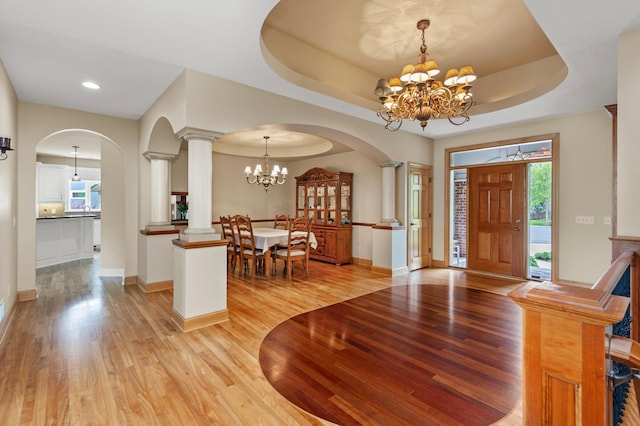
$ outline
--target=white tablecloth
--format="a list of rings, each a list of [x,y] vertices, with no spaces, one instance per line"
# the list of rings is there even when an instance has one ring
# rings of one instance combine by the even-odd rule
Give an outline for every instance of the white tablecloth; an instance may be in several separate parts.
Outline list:
[[[260,249],[264,251],[278,244],[286,246],[288,242],[288,230],[268,228],[254,228],[253,231],[256,249]],[[310,246],[315,249],[317,246],[317,241],[313,232],[310,232],[309,239]],[[303,231],[297,231],[292,234],[295,235],[299,234],[304,235]]]

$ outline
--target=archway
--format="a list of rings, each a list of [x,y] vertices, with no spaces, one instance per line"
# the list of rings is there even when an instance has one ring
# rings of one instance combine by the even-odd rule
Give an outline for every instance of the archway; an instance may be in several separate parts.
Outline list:
[[[62,170],[62,203],[52,205],[61,205],[63,211],[45,211],[49,201],[57,201],[36,196],[37,217],[78,213],[78,204],[72,207],[71,202],[77,203],[81,200],[70,196],[74,194],[83,194],[84,191],[71,192],[69,179],[71,174],[78,170],[83,171],[84,179],[94,182],[99,182],[101,203],[99,210],[89,207],[92,213],[98,215],[101,231],[99,240],[101,251],[101,263],[100,276],[124,276],[125,264],[125,231],[123,218],[125,214],[123,195],[125,191],[123,174],[124,154],[113,140],[101,133],[86,129],[63,129],[50,134],[41,140],[36,146],[36,162],[51,164]],[[37,195],[40,190],[37,178],[35,191]],[[77,159],[74,159],[74,146],[77,146]]]

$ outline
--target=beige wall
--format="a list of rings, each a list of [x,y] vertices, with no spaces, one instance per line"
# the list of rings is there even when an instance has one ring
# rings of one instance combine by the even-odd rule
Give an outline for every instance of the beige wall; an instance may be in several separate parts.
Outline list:
[[[137,210],[138,198],[137,147],[138,127],[135,121],[21,102],[19,106],[19,135],[21,142],[19,160],[19,189],[21,196],[17,202],[18,220],[18,290],[23,291],[35,288],[36,224],[35,217],[35,189],[36,147],[38,143],[54,133],[68,129],[81,129],[98,133],[113,146],[118,153],[118,159],[106,160],[102,162],[103,182],[108,185],[106,170],[119,174],[123,182],[112,198],[103,199],[102,223],[103,247],[102,268],[111,271],[123,271],[128,276],[137,274],[137,230],[138,214]],[[124,239],[118,241],[118,247],[106,248],[104,236],[111,235],[124,235]]]
[[[18,177],[18,155],[20,146],[18,138],[18,100],[14,89],[2,62],[0,60],[0,136],[12,138],[11,145],[14,151],[7,152],[8,158],[0,162],[0,179],[1,185],[0,196],[0,303],[4,301],[5,318],[0,326],[0,331],[7,320],[8,315],[15,303],[18,286],[17,269],[17,229],[15,225],[18,215],[17,211]]]
[[[604,225],[604,217],[611,217],[611,121],[604,110],[588,114],[469,134],[434,142],[426,138],[401,132],[393,133],[384,131],[382,126],[343,116],[330,111],[194,72],[188,71],[186,76],[188,95],[186,123],[190,127],[206,129],[223,133],[266,123],[311,123],[319,129],[331,129],[357,142],[347,145],[355,148],[352,153],[288,163],[291,178],[313,166],[330,167],[355,172],[354,195],[354,221],[377,222],[381,213],[381,171],[377,166],[384,158],[403,162],[403,166],[397,170],[396,217],[405,225],[406,162],[410,161],[434,166],[434,260],[444,260],[444,149],[453,146],[482,143],[543,134],[560,133],[559,218],[555,221],[560,231],[557,257],[559,278],[567,281],[594,282],[606,268],[610,260],[610,225]],[[239,211],[263,218],[294,207],[294,186],[287,184],[269,191],[246,191],[241,173],[249,159],[214,154],[213,201],[213,220],[221,214],[232,214]],[[370,238],[366,230],[358,230],[354,235],[354,257],[370,258]],[[575,223],[575,216],[595,216],[596,224],[587,227]],[[222,97],[230,100],[224,104],[216,101]],[[158,104],[149,111],[163,110]],[[172,176],[174,185],[178,176]]]
[[[605,217],[611,217],[612,156],[611,147],[612,121],[604,109],[596,112],[481,132],[436,141],[434,177],[435,206],[444,206],[444,150],[451,147],[492,142],[559,132],[560,159],[559,168],[559,217],[553,221],[559,232],[559,252],[553,254],[559,262],[558,276],[560,280],[594,283],[607,268],[611,260],[611,226],[603,224]],[[435,207],[434,212],[434,259],[444,259],[444,208]],[[595,216],[595,225],[576,224],[575,216]]]
[[[353,149],[356,156],[338,157],[351,159],[334,161],[337,167],[348,171],[356,165],[361,170],[367,169],[367,175],[362,177],[362,183],[368,189],[360,193],[376,194],[377,199],[373,207],[367,205],[368,200],[360,198],[353,201],[362,205],[354,207],[354,221],[360,209],[366,217],[361,220],[377,222],[381,213],[379,188],[382,180],[382,172],[377,165],[392,160],[404,162],[412,161],[428,164],[433,163],[433,141],[423,136],[399,132],[388,132],[379,124],[353,118],[315,106],[193,71],[187,70],[174,83],[154,104],[140,121],[140,151],[144,152],[145,147],[154,145],[154,141],[149,141],[154,125],[162,118],[167,118],[176,132],[184,126],[221,133],[232,132],[265,124],[277,124],[300,131],[306,131],[335,140]],[[243,173],[244,167],[259,160],[222,155],[213,153],[213,206],[212,219],[217,220],[220,214],[228,214],[243,210],[253,216],[270,217],[281,211],[293,210],[295,184],[287,183],[277,191],[247,191]],[[186,155],[182,154],[172,162],[172,191],[186,191]],[[324,166],[324,157],[317,160],[307,160],[304,167],[296,167],[296,162],[286,162],[293,183],[296,169],[301,173],[314,166]],[[148,165],[146,161],[141,161],[141,194],[148,192]],[[148,202],[144,196],[141,200],[141,226],[145,225],[148,220]],[[403,201],[406,178],[401,174],[399,195]],[[177,93],[186,88],[187,92],[187,101]],[[398,218],[402,220],[405,213],[401,204]]]
[[[640,168],[638,164],[640,157],[640,127],[638,99],[640,99],[640,82],[638,75],[640,68],[640,56],[638,52],[640,48],[640,30],[622,35],[619,41],[618,66],[618,177],[617,185],[618,211],[617,231],[620,236],[640,237],[640,221],[637,214],[640,210]]]
[[[286,166],[290,172],[285,184],[270,188],[267,192],[256,185],[247,184],[243,171],[248,164],[252,167],[258,162],[262,162],[262,158],[246,158],[213,153],[212,217],[213,221],[219,220],[219,215],[247,214],[256,219],[271,219],[277,214],[295,215],[295,200],[296,176],[300,176],[310,168],[319,167],[354,173],[353,204],[353,222],[376,223],[380,221],[382,213],[382,205],[380,189],[382,181],[381,168],[359,153],[354,151],[345,153],[298,161],[278,162],[281,167]],[[372,259],[371,241],[371,228],[367,226],[354,228],[353,241],[353,254],[355,258]],[[172,191],[187,191],[187,151],[181,151],[180,155],[172,163]],[[397,218],[404,217],[404,206],[397,205]],[[401,167],[398,171],[398,180],[402,182],[403,173]]]

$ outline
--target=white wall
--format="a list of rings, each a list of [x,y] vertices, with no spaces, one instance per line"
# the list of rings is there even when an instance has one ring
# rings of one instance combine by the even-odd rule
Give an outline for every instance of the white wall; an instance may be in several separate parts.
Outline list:
[[[559,231],[559,252],[554,254],[554,261],[558,262],[558,276],[560,280],[594,283],[611,263],[611,225],[604,225],[604,217],[611,217],[612,205],[611,189],[612,185],[612,121],[604,107],[601,111],[526,124],[470,134],[436,141],[434,176],[434,259],[444,260],[444,180],[444,152],[446,148],[499,141],[546,134],[559,133],[559,218],[553,220]],[[595,216],[595,225],[575,224],[575,216]]]

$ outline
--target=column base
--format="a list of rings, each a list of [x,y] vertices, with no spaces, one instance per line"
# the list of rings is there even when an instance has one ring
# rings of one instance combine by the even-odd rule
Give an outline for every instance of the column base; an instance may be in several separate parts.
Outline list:
[[[173,308],[171,318],[172,322],[177,326],[180,331],[184,333],[205,327],[223,322],[228,321],[229,317],[228,310],[209,313],[189,318],[185,318]]]
[[[171,319],[182,332],[193,330],[228,320],[227,295],[227,240],[214,240],[199,242],[188,242],[181,240],[174,240],[173,263],[174,267],[173,292],[173,307]]]

